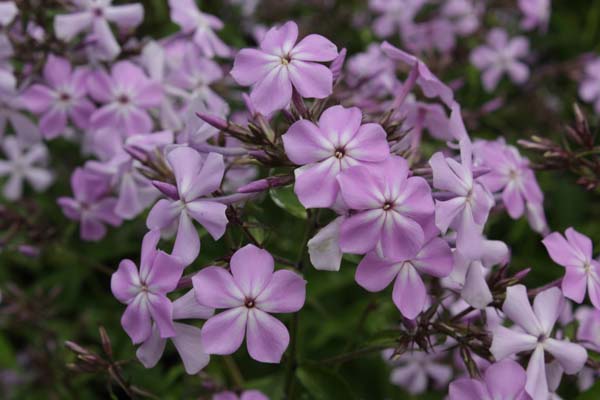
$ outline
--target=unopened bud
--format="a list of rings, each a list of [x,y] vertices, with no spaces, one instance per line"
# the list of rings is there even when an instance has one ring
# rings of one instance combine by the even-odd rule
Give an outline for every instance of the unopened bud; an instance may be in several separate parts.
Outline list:
[[[160,191],[165,195],[170,198],[174,200],[180,200],[178,192],[177,187],[169,183],[164,182],[155,180],[152,180],[152,184]]]

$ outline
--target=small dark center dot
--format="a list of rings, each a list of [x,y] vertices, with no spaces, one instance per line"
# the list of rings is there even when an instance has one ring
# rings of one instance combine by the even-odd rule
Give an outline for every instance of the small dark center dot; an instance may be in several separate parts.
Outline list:
[[[118,97],[118,102],[122,104],[126,104],[129,103],[130,100],[128,96],[126,95],[122,95]]]
[[[100,8],[95,8],[93,11],[94,16],[97,17],[102,17],[103,15],[103,10]]]
[[[393,203],[389,202],[385,202],[383,206],[383,210],[387,211],[391,209],[393,207]]]
[[[289,55],[285,55],[287,56],[281,57],[281,64],[285,66],[287,66],[291,61],[291,59]]]
[[[248,308],[253,308],[255,306],[255,302],[254,299],[246,299],[245,302],[245,306]]]
[[[542,334],[538,336],[537,341],[538,343],[542,343],[547,339],[546,335]]]
[[[337,159],[340,159],[344,157],[345,153],[346,152],[342,149],[336,149],[334,155]]]
[[[65,102],[70,100],[71,98],[69,94],[67,93],[60,93],[60,95],[59,97],[61,101],[65,101]]]

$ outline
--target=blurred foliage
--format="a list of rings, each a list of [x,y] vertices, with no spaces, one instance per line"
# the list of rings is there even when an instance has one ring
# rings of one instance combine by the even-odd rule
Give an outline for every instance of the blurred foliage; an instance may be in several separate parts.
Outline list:
[[[109,231],[108,237],[97,243],[84,243],[78,239],[78,226],[63,217],[54,199],[70,193],[68,177],[73,169],[82,163],[77,146],[62,140],[50,142],[53,165],[60,179],[48,192],[17,204],[4,204],[25,219],[35,219],[54,234],[38,258],[31,258],[10,249],[0,252],[0,284],[4,302],[22,307],[16,315],[0,313],[0,375],[14,373],[24,384],[16,387],[13,397],[21,399],[104,399],[110,396],[106,376],[73,373],[64,367],[76,357],[63,346],[66,339],[100,350],[99,326],[103,324],[111,338],[116,359],[129,361],[123,367],[128,380],[162,399],[184,399],[198,397],[204,390],[202,379],[186,375],[171,344],[156,368],[146,370],[135,359],[135,350],[119,323],[124,307],[113,298],[110,291],[110,276],[122,258],[139,259],[141,238],[145,232],[144,216]],[[376,351],[336,366],[319,362],[347,351],[371,345],[378,332],[393,325],[399,315],[390,300],[390,290],[376,294],[368,293],[354,283],[354,261],[351,257],[345,260],[340,272],[318,272],[306,264],[303,272],[308,283],[307,303],[299,314],[297,350],[300,366],[296,371],[296,391],[301,399],[412,399],[407,393],[389,383],[389,368]],[[505,81],[496,92],[504,95],[505,107],[469,124],[472,136],[490,138],[502,135],[513,143],[534,133],[541,136],[558,137],[564,124],[572,119],[570,104],[577,100],[577,71],[559,67],[584,53],[600,51],[600,2],[585,0],[555,1],[547,35],[530,34],[533,62],[541,66],[533,70],[531,83],[520,89]],[[302,33],[313,32],[324,34],[352,54],[362,50],[375,39],[369,28],[355,28],[351,22],[357,12],[365,9],[365,1],[351,0],[337,1],[315,0],[298,1],[264,0],[258,8],[256,20],[266,25],[292,19],[299,23]],[[253,232],[273,254],[296,261],[298,244],[305,242],[306,213],[293,199],[293,191],[280,189],[245,207],[244,212],[260,225]],[[567,174],[541,172],[538,176],[545,195],[546,212],[552,231],[574,226],[600,244],[600,210],[598,194],[586,192]],[[530,230],[525,220],[512,221],[504,213],[492,217],[488,230],[490,237],[504,240],[512,248],[514,269],[533,268],[526,282],[533,286],[540,286],[562,275],[562,269],[551,262],[540,242],[541,238]],[[458,52],[442,75],[443,80],[464,79],[464,85],[456,95],[466,111],[474,110],[493,97],[482,90],[477,70],[468,65],[468,50],[482,41],[480,36],[464,39]],[[276,399],[282,396],[287,359],[280,365],[260,364],[250,359],[243,347],[234,357],[247,387],[257,388]],[[217,15],[227,23],[222,36],[227,43],[237,47],[254,43],[247,30],[251,22],[243,19],[238,10],[219,0],[202,1],[202,9]],[[170,22],[166,0],[143,0],[147,16],[140,33],[159,38],[177,31],[177,26]],[[203,235],[201,256],[191,269],[206,265],[242,242],[243,235],[234,228],[229,238],[216,243],[207,235]],[[226,386],[234,383],[228,364],[222,357],[214,357],[206,372]],[[580,399],[600,399],[600,386],[596,385]],[[566,376],[564,398],[573,398],[573,379]],[[487,26],[503,23],[502,15],[485,15]],[[427,399],[442,399],[445,393],[439,392],[417,397]],[[9,290],[12,285],[25,294],[21,300]],[[587,107],[593,126],[597,126],[598,118]],[[113,398],[124,398],[118,388],[114,388]],[[290,324],[293,316],[283,315],[281,320]],[[0,388],[0,398],[9,398],[10,394]],[[317,223],[324,224],[328,217],[320,214]],[[23,206],[31,200],[33,212]]]

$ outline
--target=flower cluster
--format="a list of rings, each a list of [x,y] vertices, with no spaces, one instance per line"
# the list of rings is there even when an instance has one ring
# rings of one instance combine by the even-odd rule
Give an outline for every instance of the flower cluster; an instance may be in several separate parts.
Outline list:
[[[276,364],[287,361],[291,376],[303,361],[297,357],[298,314],[311,302],[311,280],[305,268],[308,260],[320,274],[340,275],[355,265],[354,280],[362,292],[383,292],[399,322],[384,354],[393,367],[391,381],[416,395],[425,391],[430,380],[437,388],[449,384],[449,399],[546,399],[559,385],[563,374],[594,377],[596,364],[587,352],[599,352],[600,263],[593,258],[592,240],[571,227],[563,234],[552,233],[544,213],[544,196],[529,160],[502,138],[487,140],[470,136],[458,99],[460,84],[444,82],[425,61],[431,53],[450,54],[460,38],[479,30],[484,5],[472,0],[437,2],[428,12],[429,19],[417,18],[429,2],[422,0],[369,1],[374,32],[381,38],[401,37],[400,47],[384,41],[346,59],[346,51],[318,33],[301,36],[293,20],[255,33],[257,46],[234,50],[219,35],[225,24],[216,16],[201,11],[193,0],[169,0],[170,18],[179,30],[166,38],[137,40],[133,33],[145,18],[141,3],[114,4],[109,0],[79,0],[54,15],[52,33],[15,23],[19,10],[13,2],[0,2],[0,91],[1,177],[7,177],[1,192],[11,202],[23,197],[25,182],[37,192],[50,187],[56,174],[49,169],[46,143],[71,142],[79,145],[86,162],[71,171],[71,193],[56,200],[67,219],[78,222],[82,241],[99,241],[126,220],[146,221],[139,262],[123,259],[111,278],[112,295],[125,306],[120,325],[137,348],[136,357],[146,369],[157,365],[169,339],[174,345],[188,374],[197,375],[217,356],[230,356],[244,347],[255,362]],[[524,216],[553,261],[565,269],[565,276],[545,287],[529,290],[521,283],[529,270],[515,270],[508,244],[494,236],[490,223],[507,215],[509,223]],[[470,62],[482,72],[483,89],[493,93],[505,73],[516,84],[524,84],[529,78],[529,40],[495,27],[487,33],[487,41],[471,51]],[[256,231],[261,227],[260,217],[247,217],[267,197],[306,219],[305,241],[299,244],[299,260],[292,261]],[[522,29],[547,28],[549,1],[519,1]],[[588,65],[580,97],[599,105],[598,62]],[[50,43],[37,59],[19,62],[11,47],[34,41]],[[261,391],[216,387],[212,399],[266,399]],[[580,326],[575,332],[567,327],[574,319],[567,298],[577,304],[590,303],[574,312]],[[254,7],[245,4],[244,13],[251,14]],[[285,191],[287,201],[273,195]]]

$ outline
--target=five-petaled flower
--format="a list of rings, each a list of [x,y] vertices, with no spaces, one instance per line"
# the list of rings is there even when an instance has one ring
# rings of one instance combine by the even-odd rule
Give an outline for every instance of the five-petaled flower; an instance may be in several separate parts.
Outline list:
[[[234,78],[240,85],[253,86],[250,98],[257,111],[265,115],[284,108],[291,102],[293,88],[303,97],[310,98],[324,98],[332,94],[333,76],[331,70],[317,62],[326,62],[334,60],[338,54],[337,47],[327,39],[320,35],[312,34],[306,37],[296,44],[298,36],[298,27],[295,23],[290,21],[282,26],[271,28],[265,35],[260,44],[260,49],[243,49],[236,55],[233,69],[231,73]]]
[[[126,259],[121,262],[117,271],[111,277],[111,289],[114,296],[127,307],[121,319],[122,326],[135,344],[146,341],[152,335],[152,321],[155,322],[161,338],[173,337],[177,333],[173,324],[173,305],[166,295],[176,288],[183,271],[184,266],[181,260],[156,248],[160,237],[160,231],[150,231],[143,238],[139,271],[133,261]]]
[[[286,326],[269,313],[293,313],[301,309],[305,300],[305,281],[297,273],[287,270],[274,271],[274,259],[268,252],[250,244],[237,251],[230,260],[231,272],[223,268],[214,266],[204,268],[192,278],[195,292],[199,303],[208,307],[228,310],[211,317],[202,328],[202,343],[206,352],[210,354],[231,354],[240,347],[245,335],[250,356],[257,361],[269,363],[279,363],[290,339]]]

